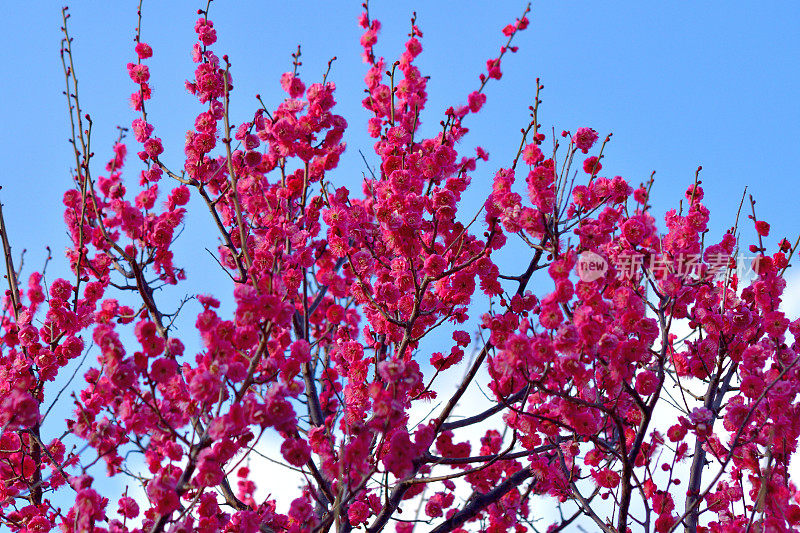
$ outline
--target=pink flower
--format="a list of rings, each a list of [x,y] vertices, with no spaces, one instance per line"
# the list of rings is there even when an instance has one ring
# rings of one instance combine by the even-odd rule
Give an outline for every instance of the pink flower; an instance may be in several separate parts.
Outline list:
[[[471,112],[476,113],[481,109],[486,100],[486,95],[482,93],[478,93],[477,91],[471,93],[468,97],[468,104]]]
[[[498,80],[502,78],[501,63],[500,57],[494,59],[490,59],[486,61],[487,70],[489,78],[498,79]]]
[[[371,513],[367,504],[361,501],[357,501],[350,505],[348,512],[348,517],[352,526],[358,527],[362,523],[366,522]]]
[[[422,51],[422,46],[419,40],[413,37],[406,42],[406,49],[411,58],[414,58],[419,55]]]
[[[205,46],[209,46],[215,42],[217,38],[215,29],[213,29],[213,22],[204,18],[200,18],[195,25],[195,30],[198,35],[200,40]]]
[[[769,235],[770,229],[770,224],[764,221],[755,221],[755,227],[757,232],[760,236],[765,237]]]
[[[311,450],[306,441],[299,438],[292,438],[284,441],[281,447],[281,454],[290,464],[297,467],[301,467],[307,463],[310,459]]]
[[[360,40],[361,46],[365,48],[369,48],[373,46],[377,41],[377,31],[369,30],[363,34]]]
[[[687,428],[680,424],[676,424],[671,426],[667,432],[668,439],[673,442],[678,442],[682,440],[686,436],[687,432]]]
[[[39,405],[33,397],[26,391],[21,390],[17,388],[12,388],[10,393],[6,393],[0,401],[0,427],[4,426],[8,424],[12,427],[16,427],[25,428],[34,425],[39,419]]]
[[[714,417],[713,413],[707,407],[699,407],[693,409],[689,415],[690,421],[699,435],[704,435],[710,430],[710,423]]]
[[[424,267],[425,273],[429,276],[433,277],[437,277],[445,271],[447,264],[446,260],[442,256],[438,255],[431,255],[425,260]]]
[[[460,330],[456,330],[452,335],[453,340],[460,346],[465,347],[469,345],[471,341],[470,335],[466,331]]]
[[[463,357],[464,351],[456,347],[451,347],[451,352],[446,358],[442,353],[438,352],[433,354],[430,360],[431,363],[437,370],[442,371],[459,363]]]
[[[530,143],[523,148],[522,154],[523,160],[526,164],[530,165],[534,165],[544,160],[544,156],[541,150],[538,145],[534,143]]]
[[[280,83],[282,88],[289,94],[291,98],[298,98],[304,93],[306,88],[304,83],[297,76],[290,72],[286,72],[281,77]]]
[[[147,493],[154,505],[155,511],[161,514],[170,513],[179,508],[180,504],[178,495],[175,489],[176,485],[176,480],[169,469],[162,469],[148,484],[146,488]]]
[[[441,504],[438,500],[430,499],[427,503],[425,507],[425,512],[427,516],[432,517],[439,517],[443,515]]]
[[[130,518],[134,518],[138,516],[139,512],[139,506],[133,498],[129,497],[123,497],[119,499],[119,512],[123,517]]]
[[[383,457],[383,461],[385,468],[399,479],[408,474],[413,468],[412,460],[414,455],[414,448],[411,442],[407,431],[403,429],[399,429],[392,434],[388,444],[388,449]]]
[[[189,387],[189,391],[193,397],[199,401],[214,401],[217,399],[220,386],[219,379],[215,377],[207,371],[200,370],[191,374],[187,380]]]
[[[149,68],[145,65],[141,64],[135,65],[136,64],[128,63],[127,67],[130,78],[137,84],[143,84],[147,82],[150,77]]]
[[[296,341],[291,345],[290,349],[291,357],[301,363],[308,363],[311,359],[310,346],[308,342],[302,339]]]
[[[170,358],[161,357],[154,361],[151,369],[150,376],[152,380],[158,383],[167,383],[177,372],[178,367],[176,362]]]
[[[143,42],[138,42],[135,47],[135,51],[140,59],[145,59],[153,56],[153,52],[151,46]]]
[[[620,476],[616,471],[609,469],[604,469],[592,474],[598,485],[605,488],[615,488],[619,484],[620,480]]]
[[[163,147],[160,138],[149,138],[144,142],[143,146],[146,153],[150,158],[155,159],[163,152]]]
[[[176,533],[215,531],[304,533],[334,522],[360,529],[377,515],[376,530],[395,525],[403,533],[425,526],[407,515],[416,497],[433,526],[456,515],[455,495],[513,488],[475,510],[480,521],[454,530],[523,531],[533,495],[574,500],[572,481],[590,476],[601,500],[617,497],[624,465],[634,468],[631,511],[651,506],[655,531],[668,531],[676,522],[674,495],[686,499],[682,480],[663,476],[700,446],[712,459],[731,459],[699,508],[703,525],[720,533],[739,531],[748,518],[732,512],[767,491],[759,517],[761,530],[782,531],[800,524],[800,495],[785,475],[800,428],[795,401],[800,384],[797,361],[800,323],[781,310],[792,243],[784,240],[773,256],[754,244],[760,263],[755,281],[738,279],[728,264],[737,243],[732,230],[710,247],[702,236],[712,229],[700,186],[690,187],[683,205],[667,213],[661,235],[646,184],[635,190],[622,177],[600,178],[600,154],[588,156],[600,137],[588,126],[554,139],[553,152],[531,122],[519,156],[528,167],[517,175],[517,159],[495,173],[489,191],[477,170],[489,156],[481,146],[461,142],[488,98],[481,92],[489,78],[502,78],[501,59],[516,50],[509,40],[529,24],[525,16],[502,29],[508,39],[458,105],[447,109],[439,128],[426,111],[428,73],[415,63],[422,35],[414,21],[399,60],[374,56],[380,23],[365,11],[359,20],[367,68],[360,97],[373,147],[364,157],[362,188],[331,185],[350,130],[337,110],[334,83],[303,83],[295,69],[280,76],[283,97],[228,116],[229,59],[215,54],[216,29],[202,9],[191,45],[195,72],[185,86],[204,106],[185,127],[184,159],[163,167],[165,147],[141,112],[131,126],[142,168],[126,172],[126,145],[114,142],[102,176],[87,177],[88,146],[73,138],[80,153],[72,188],[64,196],[68,277],[32,275],[26,291],[6,290],[0,333],[0,505],[0,521],[25,531],[50,531],[57,519],[65,533],[164,529]],[[97,362],[86,372],[67,429],[93,451],[81,454],[56,438],[38,451],[31,432],[42,421],[49,381],[67,377],[86,349]],[[199,267],[174,244],[179,234],[209,238],[188,214],[199,205],[210,217],[225,281],[217,296],[179,297],[198,288],[164,290]],[[647,426],[640,401],[656,402],[663,375],[679,378],[675,387],[695,388],[689,378],[707,379],[730,368],[735,377],[718,390],[720,409],[705,409],[702,397],[681,394],[686,413],[672,428],[659,419]],[[291,489],[282,479],[264,479],[244,464],[267,434],[280,436],[281,460],[302,482],[289,507],[255,495]],[[102,459],[110,476],[130,470],[130,453],[144,446],[144,468],[136,468],[147,500],[116,493],[112,510],[87,477],[64,479]],[[150,45],[134,41],[137,59],[127,65],[136,110],[150,98]],[[62,514],[32,500],[36,477],[44,498],[73,490],[72,507]],[[474,338],[480,377],[456,372]],[[242,505],[224,505],[216,487],[238,469],[231,488]],[[603,275],[588,280],[573,269],[591,253]],[[460,394],[484,389],[497,407],[470,406]],[[679,321],[700,334],[681,338],[662,330]],[[493,298],[486,313],[470,303],[477,289]],[[420,481],[449,471],[459,474],[425,490]],[[599,503],[600,522],[621,514]],[[760,238],[769,236],[770,226],[751,217]],[[444,403],[420,422],[427,400]],[[576,155],[586,174],[565,171]],[[727,270],[732,276],[711,280],[714,269]],[[711,434],[720,424],[732,439]],[[624,450],[641,451],[625,465]],[[519,238],[525,250],[517,254],[511,240]],[[481,213],[469,212],[476,193]],[[434,375],[450,368],[454,379]],[[231,142],[229,153],[210,156]]]
[[[184,185],[174,188],[170,195],[170,200],[173,206],[181,206],[185,205],[189,202],[190,196],[190,191],[188,187]]]
[[[50,288],[50,293],[51,297],[61,299],[59,300],[65,301],[69,299],[73,291],[71,283],[69,281],[60,278],[58,279],[54,280]]]
[[[212,449],[207,449],[201,452],[197,467],[197,472],[195,478],[197,482],[202,486],[212,487],[221,483],[224,478],[224,473],[220,462],[214,453]]]
[[[198,133],[193,137],[192,142],[192,146],[196,150],[201,154],[205,154],[209,152],[214,148],[216,143],[216,139],[213,135],[206,133]]]
[[[631,218],[624,222],[621,228],[623,236],[632,244],[635,245],[640,244],[646,236],[644,224],[639,220],[635,218]]]
[[[595,130],[587,127],[580,127],[573,137],[572,140],[576,147],[584,153],[588,153],[589,150],[598,139],[598,135]]]
[[[763,379],[757,376],[749,375],[742,379],[740,386],[740,390],[744,396],[751,399],[756,398],[763,392],[765,387]]]
[[[42,516],[35,516],[29,520],[24,531],[27,533],[46,533],[51,531],[54,526],[46,517]]]
[[[563,315],[557,305],[553,304],[543,305],[539,317],[540,324],[547,329],[555,329],[560,325],[563,319]]]
[[[603,168],[597,156],[590,156],[584,160],[583,169],[586,173],[591,175],[595,175]]]
[[[648,396],[654,392],[658,386],[658,378],[655,373],[649,371],[645,371],[638,374],[635,388],[638,393],[644,396]]]
[[[143,120],[139,118],[133,120],[133,124],[131,126],[133,130],[133,135],[136,140],[141,143],[145,142],[150,136],[153,132],[153,126],[152,126]]]
[[[306,498],[300,497],[292,501],[288,515],[301,524],[306,522],[313,516],[313,508]]]

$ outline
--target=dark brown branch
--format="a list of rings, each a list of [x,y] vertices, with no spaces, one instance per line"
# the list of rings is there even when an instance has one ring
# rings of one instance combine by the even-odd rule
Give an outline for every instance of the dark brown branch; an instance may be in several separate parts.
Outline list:
[[[527,387],[508,397],[504,402],[498,403],[478,414],[456,421],[444,423],[441,427],[441,431],[446,431],[468,426],[482,421],[501,411],[510,405],[518,402],[525,398],[529,391]]]
[[[443,533],[448,532],[460,527],[466,522],[476,516],[479,512],[498,500],[529,478],[533,476],[532,472],[528,467],[517,472],[496,487],[485,494],[475,493],[470,497],[462,509],[430,531],[430,533]]]

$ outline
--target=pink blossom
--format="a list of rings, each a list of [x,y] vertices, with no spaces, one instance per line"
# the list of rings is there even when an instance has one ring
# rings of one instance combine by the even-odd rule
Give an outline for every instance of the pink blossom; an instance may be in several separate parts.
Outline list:
[[[576,147],[584,153],[588,153],[589,150],[598,139],[598,135],[595,130],[587,127],[580,127],[573,137],[572,140]]]
[[[153,52],[151,46],[143,42],[138,42],[135,47],[135,51],[139,58],[140,59],[145,59],[153,56]]]
[[[476,113],[481,109],[486,100],[486,95],[482,93],[473,92],[468,96],[469,107],[471,112]]]
[[[186,125],[182,161],[167,156],[152,124],[160,111],[143,107],[152,95],[146,20],[134,33],[136,61],[127,65],[136,117],[131,127],[141,165],[125,169],[128,146],[122,140],[85,143],[92,118],[78,110],[77,96],[69,98],[81,123],[72,136],[76,168],[63,199],[67,262],[30,275],[26,286],[14,288],[15,253],[7,253],[9,284],[0,329],[0,499],[0,521],[19,531],[100,531],[309,531],[327,528],[392,528],[411,533],[415,508],[431,529],[522,531],[535,519],[532,498],[558,500],[616,531],[629,530],[647,508],[655,532],[683,526],[718,533],[748,529],[787,531],[800,525],[800,495],[787,473],[800,432],[797,406],[800,321],[788,313],[785,272],[793,257],[792,241],[780,238],[776,249],[766,249],[770,226],[749,209],[757,234],[738,244],[734,227],[709,243],[715,231],[699,177],[661,218],[652,184],[599,176],[601,155],[574,157],[595,147],[599,134],[586,126],[544,145],[547,130],[538,98],[523,117],[507,117],[522,136],[486,181],[484,142],[467,138],[508,53],[516,52],[529,12],[508,24],[483,73],[441,110],[427,110],[430,69],[419,61],[422,33],[415,14],[399,57],[376,57],[380,23],[365,3],[359,22],[366,70],[360,92],[367,135],[356,187],[334,171],[349,157],[345,140],[353,137],[340,105],[342,74],[334,64],[306,87],[299,53],[279,80],[284,96],[260,98],[249,110],[233,89],[244,70],[216,48],[218,30],[201,9],[190,50],[195,72],[184,86],[201,106]],[[101,494],[84,472],[104,467],[109,478],[134,471],[148,498],[140,498],[112,479]],[[269,442],[277,442],[286,472],[264,477],[253,460]],[[753,279],[738,276],[731,261],[738,246],[749,246],[759,264]],[[51,399],[71,404],[63,435]],[[659,415],[667,404],[682,411],[673,425]],[[580,480],[596,484],[595,498],[575,492]],[[220,276],[203,276],[204,247]],[[598,277],[577,275],[591,257]],[[104,145],[108,153],[93,172],[94,162]],[[205,282],[216,296],[196,293]]]

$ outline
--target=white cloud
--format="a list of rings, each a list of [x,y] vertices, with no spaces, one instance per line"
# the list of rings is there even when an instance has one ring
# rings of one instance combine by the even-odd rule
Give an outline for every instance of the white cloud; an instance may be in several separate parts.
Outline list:
[[[782,298],[781,310],[785,313],[790,320],[792,320],[800,316],[800,271],[797,270],[787,277],[787,285]]]

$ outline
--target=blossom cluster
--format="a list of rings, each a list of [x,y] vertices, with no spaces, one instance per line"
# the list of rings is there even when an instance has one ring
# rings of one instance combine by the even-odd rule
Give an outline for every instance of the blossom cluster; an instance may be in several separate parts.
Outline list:
[[[481,148],[465,153],[466,124],[486,106],[488,82],[499,79],[514,38],[529,26],[528,12],[501,30],[505,42],[467,93],[445,111],[439,130],[427,137],[420,125],[428,98],[426,78],[419,66],[423,35],[414,16],[404,50],[394,63],[376,54],[380,25],[365,5],[361,17],[367,133],[374,143],[360,192],[335,181],[349,122],[336,112],[336,83],[303,81],[297,52],[292,70],[279,77],[283,101],[256,109],[239,125],[232,123],[233,66],[228,56],[216,54],[217,30],[207,10],[200,10],[191,51],[195,74],[184,85],[201,109],[185,134],[181,170],[166,164],[177,150],[159,136],[146,107],[154,97],[147,62],[155,53],[137,31],[129,72],[135,117],[130,126],[140,165],[136,180],[127,179],[125,136],[116,141],[102,175],[96,175],[77,91],[66,11],[63,49],[76,161],[74,184],[63,196],[70,274],[56,280],[34,271],[23,290],[11,267],[0,329],[0,523],[15,532],[278,532],[416,530],[431,524],[434,531],[526,531],[539,516],[531,496],[549,497],[563,511],[553,530],[564,530],[579,516],[593,527],[621,533],[644,524],[647,531],[790,531],[800,525],[800,496],[787,470],[799,436],[800,323],[781,312],[785,272],[796,247],[784,239],[769,253],[769,224],[752,214],[758,270],[746,284],[732,263],[745,227],[734,227],[707,245],[710,216],[698,177],[660,226],[649,205],[650,185],[603,173],[603,139],[589,126],[548,139],[538,122],[540,82],[516,158],[492,172],[491,189],[483,192],[474,178],[487,172],[488,154]],[[231,282],[173,303],[160,288],[189,283],[173,248],[191,208],[206,211],[218,238],[215,260]],[[53,385],[82,355],[90,360],[63,436],[51,430],[49,402]],[[254,464],[269,441],[280,450],[274,456],[301,484],[287,506],[279,500],[287,481],[266,479]],[[456,406],[481,383],[490,405],[456,417]],[[578,276],[581,258],[591,256],[605,265],[590,276]],[[109,496],[100,475],[139,488]],[[505,272],[503,257],[509,251],[526,259],[519,272]],[[466,192],[484,197],[478,215],[462,208]],[[658,409],[670,409],[675,423],[663,426]],[[625,275],[632,256],[645,275]],[[402,509],[420,500],[415,519]],[[678,335],[678,324],[688,325],[691,335]],[[175,321],[188,316],[189,333]],[[695,275],[684,275],[688,257]]]

